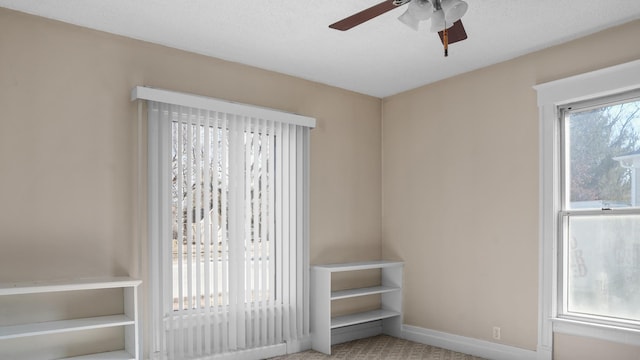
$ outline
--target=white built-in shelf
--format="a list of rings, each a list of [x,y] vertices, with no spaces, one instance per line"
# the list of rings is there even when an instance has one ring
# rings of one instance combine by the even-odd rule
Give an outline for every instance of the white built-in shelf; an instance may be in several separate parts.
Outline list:
[[[311,290],[311,316],[312,348],[326,354],[331,354],[332,336],[332,329],[343,328],[376,321],[381,323],[378,333],[383,333],[399,337],[402,320],[402,282],[403,262],[379,260],[363,262],[336,264],[318,265],[312,267]],[[381,286],[355,288],[331,292],[331,279],[333,273],[351,271],[381,269]],[[331,301],[365,296],[380,295],[381,301],[381,307],[375,310],[348,314],[331,318]]]
[[[0,283],[0,296],[5,295],[14,295],[40,293],[68,291],[81,290],[87,290],[132,287],[140,285],[141,281],[127,277],[104,277],[102,278],[91,278],[67,280],[44,281],[40,281],[13,283],[8,284],[4,283]]]
[[[30,336],[51,334],[82,330],[86,330],[109,327],[128,325],[134,324],[134,320],[124,315],[112,315],[108,316],[104,316],[85,318],[24,324],[18,325],[0,326],[0,340]]]
[[[338,272],[349,271],[353,271],[373,269],[380,269],[384,268],[391,267],[403,266],[403,262],[396,261],[380,260],[375,261],[359,262],[348,263],[334,264],[318,265],[314,266],[314,269],[322,271]]]
[[[113,351],[111,352],[107,352],[95,354],[92,354],[80,356],[62,359],[64,360],[135,360],[135,358],[130,354],[125,351]]]
[[[400,312],[382,309],[356,313],[335,317],[331,319],[331,329],[353,325],[373,321],[399,316],[402,314]]]
[[[360,288],[353,289],[349,289],[331,292],[331,300],[345,299],[348,298],[363,296],[379,294],[396,291],[401,291],[401,287],[391,286],[378,286],[374,287]]]
[[[125,342],[124,349],[69,358],[70,359],[92,359],[135,360],[140,358],[138,312],[137,304],[138,300],[137,289],[142,281],[126,277],[108,277],[106,278],[97,278],[39,282],[27,282],[7,284],[0,284],[0,296],[14,295],[27,297],[33,294],[38,294],[56,292],[81,291],[118,288],[123,288],[123,312],[119,314],[78,318],[64,319],[53,321],[36,321],[28,323],[0,326],[0,341],[15,338],[70,332],[79,332],[94,329],[117,327],[123,328]]]

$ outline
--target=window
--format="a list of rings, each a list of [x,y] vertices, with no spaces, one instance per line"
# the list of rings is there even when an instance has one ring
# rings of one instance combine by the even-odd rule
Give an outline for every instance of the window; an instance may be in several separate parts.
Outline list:
[[[628,309],[638,291],[629,285],[638,264],[636,240],[626,235],[638,224],[637,187],[638,176],[634,173],[636,150],[630,138],[618,137],[619,144],[610,143],[617,133],[631,135],[632,129],[614,125],[609,128],[597,123],[617,117],[616,111],[629,111],[625,108],[635,106],[640,95],[640,60],[626,63],[534,86],[537,93],[540,133],[540,215],[538,359],[553,359],[553,332],[590,337],[639,346],[640,340],[637,312]],[[591,139],[587,129],[599,126],[608,131]],[[637,119],[633,123],[633,132],[637,132]]]
[[[640,328],[640,201],[640,100],[637,92],[560,106],[560,114],[562,167],[559,220],[561,229],[559,239],[559,257],[560,269],[558,317],[587,321],[610,325]]]
[[[208,123],[194,123],[176,118],[171,121],[171,167],[172,279],[173,311],[196,309],[229,305],[232,274],[229,269],[243,268],[244,279],[238,281],[244,282],[242,294],[245,302],[275,301],[275,218],[269,219],[274,210],[269,208],[281,191],[276,191],[275,164],[276,136],[274,132],[268,133],[267,122],[254,120],[249,127],[238,132],[239,136],[230,140],[231,132],[225,115],[219,115],[217,120],[207,113]],[[234,256],[230,225],[234,216],[244,216],[246,228],[240,256]],[[240,190],[241,204],[234,200],[230,182],[235,182]],[[235,159],[235,164],[230,164],[230,157],[235,151],[242,151],[242,159]],[[239,165],[241,169],[232,175],[234,165]]]
[[[308,176],[309,132],[316,120],[306,117],[212,99],[148,88],[138,88],[135,97],[148,100],[149,212],[151,358],[164,359],[208,358],[215,355],[242,352],[242,358],[255,359],[279,355],[296,350],[309,340],[308,241]]]

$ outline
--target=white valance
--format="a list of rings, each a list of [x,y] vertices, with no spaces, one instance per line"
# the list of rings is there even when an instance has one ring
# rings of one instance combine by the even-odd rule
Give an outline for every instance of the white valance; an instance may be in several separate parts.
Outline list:
[[[132,101],[139,100],[149,100],[168,104],[186,106],[186,107],[230,113],[238,115],[274,121],[311,128],[315,128],[316,124],[316,119],[311,117],[285,112],[278,110],[266,108],[197,95],[172,91],[141,86],[133,87],[131,98]]]

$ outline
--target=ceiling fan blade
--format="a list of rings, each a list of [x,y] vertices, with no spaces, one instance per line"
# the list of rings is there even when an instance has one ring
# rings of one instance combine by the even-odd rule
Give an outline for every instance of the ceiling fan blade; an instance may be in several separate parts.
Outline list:
[[[380,3],[355,14],[328,26],[331,28],[342,31],[348,30],[367,21],[385,13],[397,7],[397,5],[395,5],[393,0],[388,0]]]
[[[467,39],[467,35],[461,20],[457,20],[453,25],[453,26],[448,29],[448,44],[450,44]],[[444,45],[443,31],[438,32],[441,41]]]

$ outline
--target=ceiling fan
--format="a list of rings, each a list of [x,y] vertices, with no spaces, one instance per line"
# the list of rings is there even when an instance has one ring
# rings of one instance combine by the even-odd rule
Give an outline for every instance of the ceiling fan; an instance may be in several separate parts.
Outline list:
[[[421,21],[431,19],[431,32],[438,32],[441,40],[444,46],[444,55],[448,57],[448,45],[460,41],[467,39],[467,35],[463,25],[460,19],[467,12],[468,4],[462,0],[387,0],[332,24],[328,27],[338,30],[345,31],[350,29],[400,6],[404,5],[408,3],[409,5],[406,11],[397,19],[417,32]]]

